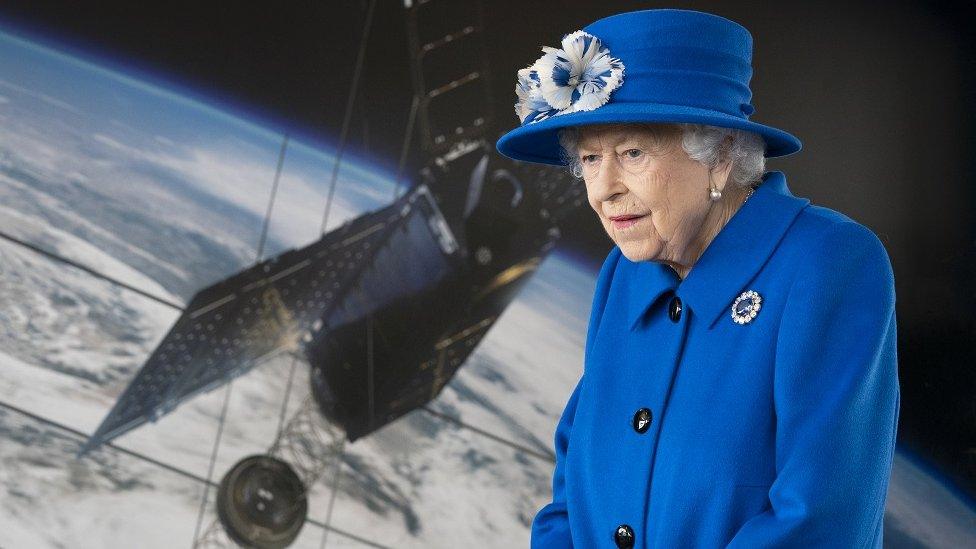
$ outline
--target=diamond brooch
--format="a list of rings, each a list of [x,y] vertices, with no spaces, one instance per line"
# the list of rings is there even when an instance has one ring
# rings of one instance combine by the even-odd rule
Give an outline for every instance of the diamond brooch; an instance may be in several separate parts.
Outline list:
[[[757,314],[761,307],[762,298],[755,290],[748,290],[739,295],[735,300],[731,308],[731,315],[733,320],[739,324],[744,324],[750,322]]]

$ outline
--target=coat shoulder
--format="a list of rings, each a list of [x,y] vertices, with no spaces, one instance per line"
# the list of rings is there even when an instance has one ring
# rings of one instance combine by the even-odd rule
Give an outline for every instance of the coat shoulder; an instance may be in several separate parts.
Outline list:
[[[843,213],[827,207],[811,204],[801,211],[786,236],[785,243],[790,247],[802,250],[802,257],[807,258],[805,262],[814,262],[828,260],[841,260],[854,254],[865,254],[872,259],[890,264],[890,259],[885,245],[882,240],[871,228]]]
[[[854,278],[854,270],[869,276],[873,282],[887,289],[891,299],[894,299],[894,275],[889,254],[883,241],[872,229],[843,213],[823,206],[811,204],[802,210],[784,239],[784,246],[792,251],[797,277],[813,277],[840,283]]]

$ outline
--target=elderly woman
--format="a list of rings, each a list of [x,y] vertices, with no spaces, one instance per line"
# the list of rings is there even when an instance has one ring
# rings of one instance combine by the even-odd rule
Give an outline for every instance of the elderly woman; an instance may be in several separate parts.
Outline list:
[[[516,110],[523,124],[498,140],[498,151],[513,159],[568,166],[584,183],[589,203],[614,244],[599,273],[588,326],[583,373],[556,426],[552,500],[539,511],[532,524],[532,547],[830,547],[881,547],[883,516],[900,404],[897,374],[894,279],[887,253],[873,232],[845,215],[790,194],[783,172],[765,170],[765,158],[797,153],[801,143],[791,134],[750,120],[752,38],[745,28],[719,16],[687,10],[647,10],[609,16],[564,37],[561,48],[543,48],[545,55],[519,73]]]

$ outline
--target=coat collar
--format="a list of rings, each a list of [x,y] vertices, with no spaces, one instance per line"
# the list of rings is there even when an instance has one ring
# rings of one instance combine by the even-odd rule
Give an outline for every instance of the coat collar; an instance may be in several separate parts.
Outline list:
[[[674,291],[681,300],[685,309],[704,320],[709,329],[722,313],[730,309],[732,303],[767,260],[800,211],[810,203],[810,199],[793,196],[787,187],[785,175],[780,171],[765,172],[762,183],[719,232],[683,280],[665,264],[649,261],[632,262],[621,256],[618,274],[623,274],[623,288],[628,305],[628,322],[632,330],[650,306],[668,291]]]

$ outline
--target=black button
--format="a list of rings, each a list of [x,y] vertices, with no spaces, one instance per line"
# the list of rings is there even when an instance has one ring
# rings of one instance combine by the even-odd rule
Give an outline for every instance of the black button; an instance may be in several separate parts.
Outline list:
[[[640,408],[635,414],[633,418],[633,427],[636,432],[643,434],[648,430],[652,420],[652,412],[647,408]]]
[[[635,539],[634,533],[631,527],[626,524],[622,524],[615,529],[614,540],[618,548],[633,548]]]
[[[669,315],[670,319],[674,322],[678,322],[680,318],[682,310],[682,302],[678,296],[674,296],[671,301],[669,307]]]

